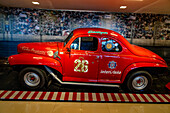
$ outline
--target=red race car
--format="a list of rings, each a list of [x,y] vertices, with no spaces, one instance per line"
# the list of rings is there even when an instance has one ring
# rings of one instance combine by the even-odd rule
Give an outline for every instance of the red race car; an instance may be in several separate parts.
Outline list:
[[[120,85],[124,88],[132,92],[140,92],[147,91],[151,86],[153,81],[153,77],[159,74],[163,74],[167,68],[167,64],[161,57],[154,53],[148,50],[138,46],[132,45],[122,36],[114,31],[100,28],[79,28],[70,33],[70,35],[66,38],[64,42],[50,42],[28,43],[22,43],[18,45],[18,53],[20,54],[10,56],[8,60],[10,64],[17,70],[19,71],[19,79],[22,86],[28,89],[32,90],[36,90],[40,89],[48,84],[52,79],[56,79],[60,84],[81,85],[102,86],[115,87],[119,87]]]

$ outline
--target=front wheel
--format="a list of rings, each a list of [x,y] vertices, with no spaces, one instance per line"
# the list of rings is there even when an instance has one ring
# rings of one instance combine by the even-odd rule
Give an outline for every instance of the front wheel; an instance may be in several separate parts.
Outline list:
[[[32,67],[26,67],[28,68],[24,68],[19,74],[19,80],[21,84],[24,89],[33,90],[38,90],[43,88],[47,82],[47,76],[45,72],[41,69]]]
[[[151,88],[153,80],[152,81],[152,76],[146,71],[139,71],[135,72],[130,75],[129,76],[126,82],[126,85],[129,91],[134,92],[144,92]]]

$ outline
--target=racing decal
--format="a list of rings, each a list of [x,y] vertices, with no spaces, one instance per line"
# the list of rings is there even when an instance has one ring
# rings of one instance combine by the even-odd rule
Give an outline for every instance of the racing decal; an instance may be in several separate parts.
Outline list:
[[[88,72],[88,64],[89,64],[88,60],[84,60],[84,59],[85,58],[81,57],[80,58],[75,60],[74,63],[74,71],[77,72]]]
[[[54,55],[53,51],[47,51],[48,56],[53,56]]]
[[[24,46],[20,48],[22,49],[22,50],[35,53],[36,54],[40,54],[45,55],[46,52],[44,51],[36,50],[33,48],[31,48]]]
[[[103,70],[105,71],[101,70],[100,73],[103,74],[121,74],[121,71],[114,71],[116,70],[112,71]]]
[[[108,65],[109,68],[111,69],[115,69],[117,65],[117,63],[113,61],[110,61]]]
[[[111,51],[112,49],[113,48],[114,48],[112,43],[111,42],[107,42],[106,46],[105,47],[107,51]]]
[[[114,36],[119,36],[113,32],[113,33],[110,34]]]
[[[96,31],[89,30],[88,33],[91,34],[89,33],[93,33],[102,34],[100,35],[104,34],[108,34],[108,32]]]

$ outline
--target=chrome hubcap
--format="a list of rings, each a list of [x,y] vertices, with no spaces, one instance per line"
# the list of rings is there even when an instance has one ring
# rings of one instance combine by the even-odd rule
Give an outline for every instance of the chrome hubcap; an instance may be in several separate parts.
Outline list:
[[[36,73],[32,72],[29,72],[24,75],[24,79],[25,83],[29,86],[37,86],[40,82],[40,78]]]
[[[138,76],[134,78],[132,82],[132,86],[137,90],[141,90],[145,88],[148,84],[148,79],[144,76]]]

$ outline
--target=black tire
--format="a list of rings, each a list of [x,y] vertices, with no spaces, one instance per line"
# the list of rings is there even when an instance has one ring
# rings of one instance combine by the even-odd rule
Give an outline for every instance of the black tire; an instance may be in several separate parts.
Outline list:
[[[48,82],[48,78],[46,74],[46,72],[41,69],[33,67],[29,67],[22,69],[20,73],[19,74],[19,80],[21,85],[24,89],[31,90],[39,90],[43,88]]]
[[[126,80],[125,84],[124,84],[129,91],[132,92],[139,93],[148,91],[151,87],[153,82],[152,77],[147,71],[137,71],[133,73],[129,75],[128,74],[128,78]]]

